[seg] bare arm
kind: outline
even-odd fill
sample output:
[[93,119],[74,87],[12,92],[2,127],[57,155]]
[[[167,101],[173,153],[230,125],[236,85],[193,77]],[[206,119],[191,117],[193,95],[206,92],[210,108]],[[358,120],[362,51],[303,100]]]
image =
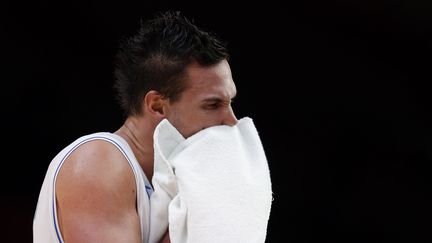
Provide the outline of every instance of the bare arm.
[[114,145],[104,141],[98,140],[83,144],[69,156],[59,173],[56,185],[58,215],[61,233],[65,241],[69,243],[80,242],[141,242],[141,236],[139,218],[136,208],[136,188],[134,175],[127,161]]

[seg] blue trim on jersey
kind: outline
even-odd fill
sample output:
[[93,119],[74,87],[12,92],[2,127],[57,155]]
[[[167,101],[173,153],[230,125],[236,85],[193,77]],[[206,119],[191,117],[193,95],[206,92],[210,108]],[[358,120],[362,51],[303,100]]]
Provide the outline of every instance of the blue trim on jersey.
[[153,188],[151,186],[145,185],[145,187],[147,194],[150,200],[151,193],[153,192]]
[[[116,146],[123,154],[127,159],[135,175],[137,173],[134,168],[130,159],[127,154],[121,146],[115,141],[110,138],[101,136],[94,136],[96,137],[91,137],[82,141],[69,150],[68,152],[63,158],[59,164],[54,175],[53,182],[53,188],[54,186],[53,195],[53,205],[55,205],[55,184],[57,176],[58,173],[62,165],[68,156],[79,146],[88,141],[101,139],[102,140],[108,140],[115,144]],[[56,213],[54,206],[53,209],[53,217],[54,225],[57,237],[60,243],[63,243],[62,238],[60,235],[59,229],[57,228]],[[150,194],[148,190],[153,191],[152,187],[148,185],[144,181],[146,192],[149,198],[150,198]]]
[[[59,170],[67,157],[71,154],[70,153],[74,151],[81,143],[75,145],[72,149],[67,152],[67,153],[62,159],[55,171],[53,179],[53,198],[52,196],[53,202],[53,216],[54,226],[56,233],[58,239],[60,243],[63,243],[62,238],[60,235],[59,230],[57,227],[56,215],[56,211],[54,206],[55,204],[55,184],[56,180]],[[86,141],[85,139],[83,142]]]
[[[58,239],[60,243],[62,243],[61,237],[57,227],[57,223],[55,217],[56,216],[54,216],[53,217],[54,222],[54,226],[56,233]],[[53,207],[53,215],[54,215],[55,211],[55,208]]]

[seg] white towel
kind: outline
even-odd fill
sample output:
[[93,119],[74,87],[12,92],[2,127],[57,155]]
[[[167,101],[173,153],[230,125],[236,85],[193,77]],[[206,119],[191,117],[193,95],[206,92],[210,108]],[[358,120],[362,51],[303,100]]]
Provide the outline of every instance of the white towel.
[[165,119],[157,127],[154,134],[154,173],[152,181],[154,188],[150,201],[151,207],[150,230],[150,243],[158,243],[169,226],[170,238],[172,243],[229,243],[233,242],[246,243],[265,242],[272,200],[271,180],[267,161],[262,144],[252,120],[248,118],[242,118],[234,127],[222,125],[211,127],[203,130],[186,139]]

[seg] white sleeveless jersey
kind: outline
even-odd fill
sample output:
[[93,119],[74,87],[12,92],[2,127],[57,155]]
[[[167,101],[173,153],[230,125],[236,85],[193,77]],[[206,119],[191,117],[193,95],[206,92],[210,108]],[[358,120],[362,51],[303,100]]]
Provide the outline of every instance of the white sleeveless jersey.
[[58,225],[55,188],[57,176],[64,162],[71,153],[79,146],[89,141],[96,140],[103,140],[111,143],[119,149],[128,161],[133,171],[135,177],[137,192],[137,211],[139,216],[141,229],[142,242],[147,242],[149,234],[149,221],[150,209],[149,198],[153,190],[149,182],[131,149],[125,140],[119,136],[112,133],[105,132],[101,132],[84,136],[79,138],[60,152],[56,156],[51,162],[49,166],[40,192],[33,223],[33,243],[62,243],[64,242]]

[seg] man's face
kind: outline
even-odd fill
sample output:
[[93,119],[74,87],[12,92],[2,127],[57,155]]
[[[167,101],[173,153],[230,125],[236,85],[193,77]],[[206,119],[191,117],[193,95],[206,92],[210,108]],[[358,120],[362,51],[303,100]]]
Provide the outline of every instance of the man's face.
[[228,62],[224,60],[218,64],[207,67],[203,67],[196,63],[189,65],[186,70],[187,88],[181,95],[178,101],[171,103],[168,101],[164,111],[165,116],[177,129],[186,139],[201,130],[208,127],[218,125],[235,125],[237,120],[231,106],[231,101],[236,94],[236,88],[233,80]]

